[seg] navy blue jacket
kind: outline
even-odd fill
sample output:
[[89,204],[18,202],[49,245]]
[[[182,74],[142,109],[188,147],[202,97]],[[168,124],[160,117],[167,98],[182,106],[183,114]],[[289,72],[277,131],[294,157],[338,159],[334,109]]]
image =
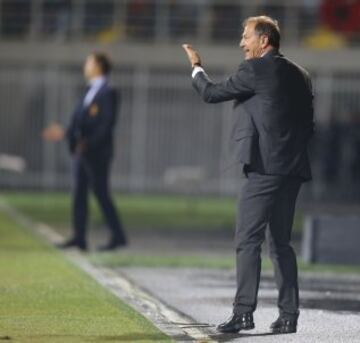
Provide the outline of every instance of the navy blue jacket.
[[114,130],[117,118],[117,111],[118,95],[114,88],[105,83],[99,90],[92,101],[88,106],[84,106],[83,102],[84,98],[83,97],[73,113],[70,123],[67,129],[66,136],[70,152],[74,153],[77,145],[81,140],[85,141],[86,145],[85,155],[92,156],[99,154],[112,154],[113,150],[113,140]]

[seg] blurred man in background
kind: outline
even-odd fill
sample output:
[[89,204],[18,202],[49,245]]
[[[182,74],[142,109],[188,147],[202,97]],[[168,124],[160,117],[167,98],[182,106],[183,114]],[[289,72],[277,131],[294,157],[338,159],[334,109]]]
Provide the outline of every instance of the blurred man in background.
[[71,121],[66,131],[59,124],[54,124],[45,129],[43,135],[46,140],[53,141],[59,141],[66,137],[70,152],[74,160],[74,168],[73,213],[73,237],[58,246],[62,248],[78,247],[82,250],[87,250],[86,232],[88,215],[88,191],[91,187],[100,206],[108,226],[111,230],[111,238],[106,245],[99,247],[100,251],[112,250],[126,245],[126,238],[118,215],[109,193],[109,179],[110,169],[113,153],[113,136],[117,113],[117,98],[115,90],[108,83],[108,79],[111,69],[111,63],[108,57],[102,53],[93,53],[87,57],[84,66],[84,76],[88,83],[86,90],[72,116]]
[[280,31],[276,21],[266,16],[248,18],[244,24],[244,29],[240,46],[245,54],[245,60],[236,72],[225,81],[218,83],[212,82],[202,67],[199,54],[189,45],[183,45],[193,68],[193,86],[206,102],[213,103],[234,100],[234,110],[236,118],[232,138],[237,154],[236,159],[243,164],[247,179],[240,198],[236,231],[237,275],[237,292],[235,297],[233,314],[229,320],[218,326],[218,331],[233,333],[254,328],[253,313],[256,308],[261,266],[261,246],[265,238],[265,230],[269,226],[269,252],[274,265],[276,282],[279,291],[278,304],[280,316],[270,327],[274,333],[296,333],[299,310],[299,297],[296,256],[290,242],[296,201],[302,182],[312,179],[307,150],[309,140],[313,133],[313,99],[311,81],[306,71],[280,54]]

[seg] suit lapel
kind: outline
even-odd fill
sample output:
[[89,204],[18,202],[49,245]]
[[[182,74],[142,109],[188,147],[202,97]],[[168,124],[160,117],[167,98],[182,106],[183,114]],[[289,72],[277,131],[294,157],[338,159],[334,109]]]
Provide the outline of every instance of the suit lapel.
[[101,93],[106,89],[107,85],[106,81],[98,90],[93,99],[90,103],[90,105],[91,107],[91,104],[96,103],[99,97],[100,95],[101,97]]

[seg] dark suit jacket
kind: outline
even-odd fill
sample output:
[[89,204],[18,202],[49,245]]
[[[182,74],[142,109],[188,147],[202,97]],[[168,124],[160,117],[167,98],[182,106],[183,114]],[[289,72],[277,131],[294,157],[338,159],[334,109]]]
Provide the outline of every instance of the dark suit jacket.
[[234,111],[235,119],[232,135],[232,143],[237,161],[250,166],[252,170],[263,174],[299,176],[305,180],[311,179],[311,172],[307,149],[309,140],[313,133],[313,97],[310,77],[304,69],[287,59],[276,50],[272,50],[261,58],[250,59],[243,62],[236,73],[223,82],[213,83],[205,73],[198,72],[193,80],[193,86],[207,103],[217,103],[230,100],[234,100]]
[[70,152],[74,153],[77,144],[80,140],[84,140],[87,146],[85,155],[92,156],[99,154],[112,154],[113,150],[113,133],[117,117],[117,102],[118,95],[116,91],[106,83],[99,89],[89,106],[84,106],[83,103],[84,98],[82,98],[72,115],[70,123],[67,129],[66,135]]

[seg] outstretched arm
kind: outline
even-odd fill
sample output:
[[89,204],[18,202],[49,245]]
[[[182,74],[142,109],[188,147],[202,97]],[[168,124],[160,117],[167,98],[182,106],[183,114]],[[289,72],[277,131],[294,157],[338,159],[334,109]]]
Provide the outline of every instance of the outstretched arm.
[[216,103],[231,100],[235,100],[244,101],[255,94],[255,79],[251,64],[245,61],[241,64],[237,72],[224,81],[223,82],[215,83],[210,79],[201,66],[201,61],[200,56],[190,45],[184,44],[183,47],[193,68],[192,78],[193,76],[193,86],[202,97],[205,102],[212,103]]

